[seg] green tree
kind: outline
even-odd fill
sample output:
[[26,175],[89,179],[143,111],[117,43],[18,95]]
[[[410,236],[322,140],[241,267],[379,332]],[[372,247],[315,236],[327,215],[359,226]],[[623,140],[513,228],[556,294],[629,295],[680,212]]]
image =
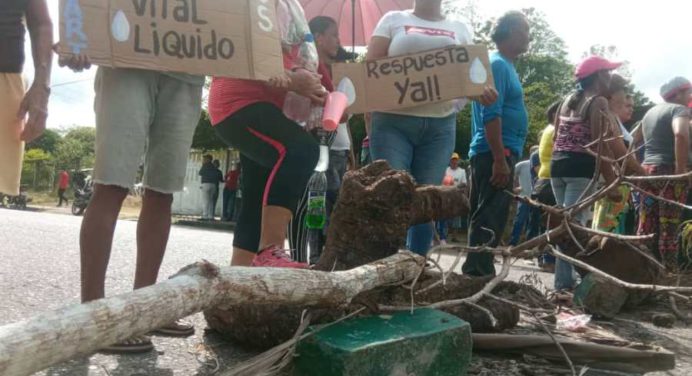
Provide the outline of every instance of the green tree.
[[93,166],[94,159],[95,137],[95,128],[91,127],[77,127],[69,130],[63,138],[62,142],[57,147],[55,155],[56,162],[59,169],[76,170]]
[[206,110],[202,110],[193,138],[192,144],[192,148],[203,151],[227,149],[228,147],[217,135],[211,124],[208,112]]
[[50,154],[54,154],[59,144],[63,140],[59,133],[54,130],[50,129],[46,129],[42,135],[38,138],[33,141],[26,144],[25,146],[25,150],[38,149],[42,150]]
[[[515,65],[525,93],[525,101],[529,118],[529,131],[526,144],[526,151],[533,145],[538,143],[538,136],[540,132],[546,125],[545,110],[552,103],[565,95],[574,88],[573,77],[574,66],[567,59],[567,47],[564,41],[552,29],[544,14],[535,8],[527,8],[521,10],[526,15],[530,25],[532,41],[527,52],[516,61]],[[497,18],[482,19],[477,10],[477,0],[471,0],[462,5],[457,2],[450,2],[446,8],[448,13],[456,13],[468,20],[475,33],[475,44],[485,44],[490,49],[496,48],[490,37]],[[467,154],[471,136],[471,112],[468,107],[457,116],[457,143],[456,151],[463,155]]]
[[49,153],[41,149],[35,148],[26,151],[24,155],[21,180],[21,184],[31,187],[32,189],[45,188],[51,188],[53,169],[53,156]]
[[594,55],[601,56],[610,60],[623,62],[622,66],[617,70],[619,74],[628,79],[630,82],[628,86],[628,92],[633,96],[635,109],[635,113],[644,113],[645,110],[653,106],[653,102],[641,91],[631,81],[633,75],[633,71],[629,61],[625,59],[621,59],[617,46],[611,45],[603,45],[597,44],[591,46],[588,51],[584,52],[581,56],[586,57],[590,55]]

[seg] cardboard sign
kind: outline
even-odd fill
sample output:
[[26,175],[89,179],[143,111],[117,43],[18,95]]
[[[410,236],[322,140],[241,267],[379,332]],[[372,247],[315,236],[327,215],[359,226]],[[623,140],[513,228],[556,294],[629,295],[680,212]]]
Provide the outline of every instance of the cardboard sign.
[[393,110],[407,108],[459,98],[479,96],[486,86],[494,87],[494,82],[490,68],[487,47],[479,45],[469,45],[465,46],[453,46],[421,53],[381,59],[359,63],[335,64],[333,68],[335,83],[347,88],[351,83],[356,96],[355,101],[349,108],[350,113],[360,113],[378,110]]
[[60,35],[59,54],[64,55],[86,53],[93,63],[112,67],[125,67],[252,79],[265,79],[283,72],[283,62],[274,0],[60,0]]

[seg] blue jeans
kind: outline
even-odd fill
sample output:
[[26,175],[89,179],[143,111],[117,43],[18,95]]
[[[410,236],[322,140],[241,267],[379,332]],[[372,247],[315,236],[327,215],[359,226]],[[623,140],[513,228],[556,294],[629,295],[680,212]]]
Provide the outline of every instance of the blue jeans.
[[[557,206],[562,207],[567,207],[576,203],[579,198],[586,189],[591,179],[587,178],[551,178],[551,183],[555,197]],[[569,263],[558,258],[556,262],[554,288],[557,290],[570,289],[574,288],[576,281],[574,277],[574,273],[573,266]],[[582,211],[574,219],[582,225],[585,225],[588,217],[587,211]],[[585,197],[590,193],[588,192],[583,195]]]
[[530,211],[531,207],[523,202],[519,202],[514,222],[513,230],[511,236],[510,245],[514,246],[517,245],[524,231],[529,220]]
[[526,230],[526,241],[535,238],[540,233],[541,210],[533,207],[523,202],[519,202],[513,229],[511,236],[510,245],[514,246],[518,244],[521,238],[521,236]]
[[[417,184],[427,184],[438,185],[442,182],[450,157],[454,150],[456,134],[456,115],[452,114],[443,118],[431,118],[375,112],[372,116],[372,127],[370,137],[370,152],[373,160],[386,160],[393,169],[408,171],[413,177]],[[412,226],[408,231],[407,244],[409,250],[422,255],[426,254],[430,247],[433,236],[433,222],[425,224]]]
[[436,222],[437,231],[439,238],[440,241],[445,240],[446,242],[448,233],[448,228],[450,221],[451,220],[440,220]]

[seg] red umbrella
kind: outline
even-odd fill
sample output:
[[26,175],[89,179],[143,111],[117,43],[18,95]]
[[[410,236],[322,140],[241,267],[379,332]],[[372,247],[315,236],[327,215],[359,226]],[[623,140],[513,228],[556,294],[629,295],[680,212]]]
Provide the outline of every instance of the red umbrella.
[[341,43],[345,45],[356,45],[363,46],[367,45],[374,29],[382,16],[389,11],[395,10],[412,9],[414,0],[300,0],[308,20],[318,16],[327,16],[333,18],[339,26],[339,31]]

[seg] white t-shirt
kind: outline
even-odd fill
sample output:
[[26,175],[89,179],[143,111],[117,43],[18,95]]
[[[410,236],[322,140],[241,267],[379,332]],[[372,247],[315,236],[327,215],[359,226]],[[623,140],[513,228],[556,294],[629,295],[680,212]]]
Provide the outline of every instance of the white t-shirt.
[[335,137],[331,145],[330,150],[341,151],[350,150],[351,146],[349,137],[348,132],[348,128],[347,122],[342,122],[344,123],[340,123],[336,131]]
[[621,121],[622,120],[618,119],[619,126],[623,136],[623,140],[628,144],[630,144],[634,141],[633,137],[630,132],[629,132]]
[[521,195],[523,196],[530,197],[533,189],[532,177],[530,167],[530,160],[525,160],[516,164],[514,174],[518,177],[519,185],[521,189]]
[[464,169],[460,167],[455,168],[457,169],[452,169],[451,167],[447,167],[446,174],[447,175],[452,176],[454,180],[454,185],[457,186],[461,184],[467,184],[467,180],[466,173]]
[[[373,32],[373,36],[387,38],[391,40],[388,52],[388,56],[392,57],[421,52],[428,50],[441,48],[454,45],[466,45],[473,44],[473,36],[472,32],[465,22],[449,19],[438,21],[430,21],[422,19],[413,14],[413,10],[391,11],[384,15]],[[387,112],[400,114],[439,118],[448,116],[459,108],[463,108],[467,102],[466,98],[462,100],[456,100],[423,105],[405,109]]]

